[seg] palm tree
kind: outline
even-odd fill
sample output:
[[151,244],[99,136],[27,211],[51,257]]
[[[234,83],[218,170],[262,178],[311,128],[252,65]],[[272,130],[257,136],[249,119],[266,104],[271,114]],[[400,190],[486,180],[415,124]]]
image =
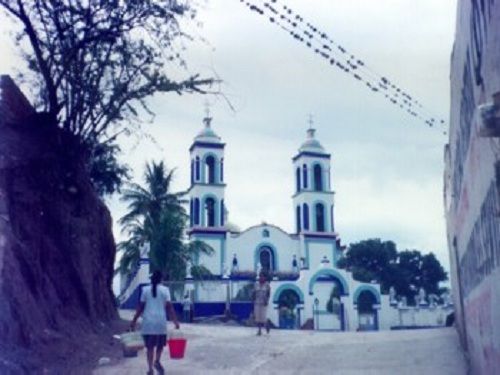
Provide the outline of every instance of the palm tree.
[[171,193],[171,185],[175,170],[168,171],[163,162],[156,163],[153,161],[146,164],[146,170],[144,176],[145,186],[134,183],[129,184],[128,188],[124,189],[121,200],[128,203],[128,212],[118,221],[122,226],[122,232],[126,232],[129,238],[118,245],[118,250],[122,252],[119,271],[123,274],[129,274],[140,259],[140,250],[144,244],[150,243],[150,263],[152,271],[159,270],[168,274],[172,280],[182,280],[185,276],[186,265],[194,259],[199,253],[212,254],[214,249],[200,241],[186,242],[184,236],[188,216],[182,205],[181,199],[185,192]]

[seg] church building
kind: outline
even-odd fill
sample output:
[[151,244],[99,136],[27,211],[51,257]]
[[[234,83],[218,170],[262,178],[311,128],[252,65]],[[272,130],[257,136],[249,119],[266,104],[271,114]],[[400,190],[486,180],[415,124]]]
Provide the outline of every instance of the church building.
[[[295,232],[289,233],[274,224],[264,223],[255,225],[242,231],[236,230],[226,220],[226,211],[225,191],[227,187],[224,172],[225,144],[212,128],[211,118],[207,116],[204,120],[204,128],[195,138],[190,148],[191,172],[191,185],[189,191],[189,204],[190,220],[188,233],[190,240],[201,240],[215,249],[213,255],[200,255],[195,264],[204,266],[217,278],[241,281],[230,293],[234,299],[242,287],[253,281],[261,269],[271,274],[271,305],[267,314],[275,325],[280,325],[280,316],[283,306],[282,299],[291,299],[297,302],[290,314],[297,320],[298,327],[310,322],[325,329],[340,330],[359,328],[360,324],[376,330],[381,323],[378,314],[382,298],[379,285],[362,283],[353,280],[351,273],[337,268],[337,262],[342,256],[343,248],[338,234],[335,230],[334,193],[331,183],[331,156],[315,137],[315,129],[309,127],[306,138],[292,158],[291,179],[293,190],[290,214],[294,216]],[[195,290],[196,300],[213,299],[216,288],[203,286]],[[358,314],[357,305],[360,298],[369,304],[360,318]],[[313,322],[313,312],[317,321]],[[220,298],[224,298],[223,290]]]
[[[211,255],[200,254],[187,268],[185,282],[170,282],[175,308],[181,313],[183,299],[187,295],[193,302],[193,316],[198,320],[229,315],[243,322],[251,322],[253,307],[250,295],[258,275],[262,269],[269,275],[271,290],[268,318],[276,327],[291,329],[308,329],[336,331],[374,330],[407,327],[419,328],[444,325],[445,316],[454,310],[452,304],[438,305],[428,302],[423,294],[413,307],[402,300],[398,301],[393,287],[389,295],[381,294],[380,285],[375,283],[365,283],[354,280],[351,272],[338,268],[338,262],[343,256],[344,247],[336,230],[335,218],[334,191],[331,183],[332,165],[331,155],[316,138],[314,128],[308,128],[306,138],[291,159],[290,180],[292,199],[290,211],[295,227],[292,234],[275,225],[263,222],[241,231],[227,221],[225,194],[227,185],[224,170],[225,144],[212,128],[211,117],[204,117],[204,127],[195,138],[189,149],[190,156],[189,219],[187,234],[189,240],[203,241],[215,251]],[[123,282],[118,299],[122,309],[136,309],[142,289],[149,281],[149,249],[146,245],[136,268]],[[210,275],[196,281],[191,274],[192,266],[203,266],[210,271]]]

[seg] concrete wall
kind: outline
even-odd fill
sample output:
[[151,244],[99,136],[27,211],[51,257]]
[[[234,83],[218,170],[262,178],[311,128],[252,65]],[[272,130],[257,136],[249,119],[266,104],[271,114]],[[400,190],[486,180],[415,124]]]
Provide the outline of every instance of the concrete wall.
[[451,60],[451,107],[449,144],[445,149],[445,204],[451,265],[451,278],[457,316],[457,324],[464,348],[468,351],[473,373],[497,373],[500,362],[500,182],[498,166],[500,155],[500,142],[498,136],[481,136],[481,118],[477,106],[492,102],[492,96],[500,91],[500,2],[491,0],[480,1],[458,0],[456,37]]

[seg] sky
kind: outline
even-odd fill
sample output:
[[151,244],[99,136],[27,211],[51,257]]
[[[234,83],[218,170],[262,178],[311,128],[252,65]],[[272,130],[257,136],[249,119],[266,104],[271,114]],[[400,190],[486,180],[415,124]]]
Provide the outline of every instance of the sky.
[[[120,140],[123,150],[122,159],[132,168],[135,181],[140,181],[146,161],[164,160],[168,167],[176,169],[173,190],[186,190],[189,184],[189,149],[194,137],[201,130],[207,100],[213,118],[212,127],[226,144],[225,155],[226,204],[230,221],[242,229],[266,221],[292,233],[294,226],[294,214],[291,197],[294,191],[294,173],[291,160],[306,137],[308,115],[312,114],[317,139],[332,156],[332,185],[335,192],[335,215],[336,229],[345,245],[370,238],[395,241],[399,249],[418,249],[424,252],[434,252],[445,268],[449,269],[443,202],[443,148],[448,138],[441,132],[427,126],[391,104],[379,95],[375,95],[351,76],[333,67],[308,48],[237,0],[210,0],[201,3],[196,23],[184,25],[194,37],[194,41],[185,43],[184,55],[189,68],[175,75],[199,73],[203,76],[218,76],[223,82],[220,87],[224,95],[214,96],[165,94],[153,97],[149,103],[157,116],[142,128],[152,137],[131,137]],[[396,83],[417,98],[428,110],[448,121],[450,99],[449,68],[455,25],[456,0],[349,0],[278,0],[277,4],[286,4],[370,66],[372,70]],[[14,75],[18,59],[5,23],[0,23],[0,73]],[[114,232],[117,239],[123,238],[116,222],[125,212],[125,206],[116,197],[107,200],[115,222]]]

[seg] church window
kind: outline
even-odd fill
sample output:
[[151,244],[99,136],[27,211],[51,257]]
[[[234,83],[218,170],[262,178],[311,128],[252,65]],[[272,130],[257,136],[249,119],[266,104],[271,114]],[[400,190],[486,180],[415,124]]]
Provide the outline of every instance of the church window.
[[309,209],[308,205],[304,203],[303,206],[303,224],[304,230],[309,230]]
[[221,158],[220,165],[220,182],[223,182],[224,178],[224,158]]
[[331,226],[331,230],[333,233],[334,229],[334,224],[333,209],[333,205],[331,205],[330,208],[330,212]]
[[303,185],[304,189],[307,189],[308,187],[308,176],[307,167],[305,163],[303,166]]
[[195,179],[196,181],[200,181],[200,158],[197,156],[195,160]]
[[301,209],[299,204],[296,208],[296,226],[297,232],[298,234],[301,230]]
[[300,169],[301,168],[297,167],[296,172],[296,191],[299,192],[301,190],[300,185]]
[[224,218],[225,212],[224,201],[222,198],[220,205],[220,220],[221,226],[224,226]]
[[206,182],[210,184],[215,183],[215,158],[211,155],[209,155],[205,160],[205,176]]
[[195,161],[191,160],[191,170],[190,168],[191,176],[191,184],[195,183],[194,182],[194,162]]
[[324,232],[325,230],[325,222],[324,205],[321,203],[317,203],[315,206],[316,226],[316,230],[319,232]]
[[270,247],[266,246],[263,246],[259,251],[259,261],[263,271],[268,271],[266,272],[273,271],[274,269],[274,256],[273,251]]
[[262,231],[262,236],[265,237],[269,237],[270,235],[269,230],[265,229]]
[[322,191],[323,189],[323,182],[322,169],[321,165],[317,164],[314,167],[313,173],[314,175],[314,190],[317,191]]
[[193,226],[194,216],[193,217],[194,212],[193,207],[194,204],[193,199],[190,199],[190,216],[189,214],[190,220],[190,226]]
[[210,197],[205,200],[205,211],[206,225],[209,227],[214,227],[215,225],[215,200]]
[[198,198],[195,198],[194,201],[193,210],[194,208],[194,225],[199,225],[200,223],[200,202]]

